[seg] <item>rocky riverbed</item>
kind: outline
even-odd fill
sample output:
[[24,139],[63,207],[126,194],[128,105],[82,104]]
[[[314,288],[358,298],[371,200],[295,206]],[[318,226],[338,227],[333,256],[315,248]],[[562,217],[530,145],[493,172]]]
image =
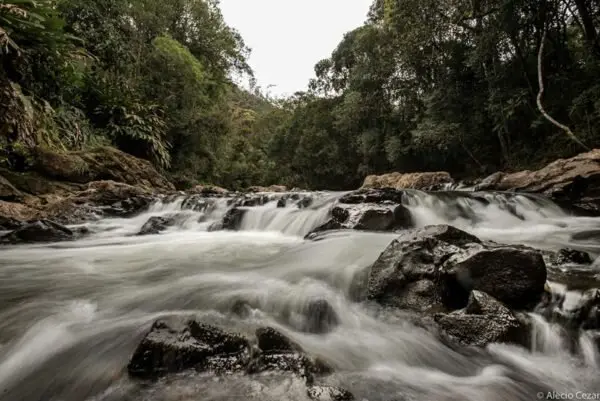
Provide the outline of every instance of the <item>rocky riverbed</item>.
[[[10,400],[112,401],[231,400],[358,400],[381,401],[418,400],[532,400],[540,393],[599,392],[600,336],[600,219],[580,202],[573,209],[552,201],[555,195],[449,187],[447,181],[435,191],[410,188],[368,188],[346,193],[300,191],[280,187],[256,188],[240,194],[205,185],[180,193],[142,162],[130,159],[119,173],[106,178],[88,155],[78,155],[89,167],[72,169],[68,179],[82,182],[53,181],[50,193],[24,185],[48,176],[49,171],[24,174],[19,181],[4,177],[0,230],[0,398]],[[579,193],[590,204],[593,173],[588,174]],[[62,166],[51,171],[56,179],[68,177]],[[432,175],[414,181],[432,185]]]

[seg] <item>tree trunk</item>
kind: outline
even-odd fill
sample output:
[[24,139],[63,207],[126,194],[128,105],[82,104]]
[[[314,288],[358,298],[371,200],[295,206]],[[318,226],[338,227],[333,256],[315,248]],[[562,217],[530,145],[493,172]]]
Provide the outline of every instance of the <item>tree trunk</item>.
[[584,33],[588,47],[592,53],[596,56],[600,55],[600,51],[597,40],[597,33],[594,24],[593,18],[589,11],[585,0],[574,0],[584,29]]
[[538,71],[539,91],[537,97],[537,105],[539,110],[546,119],[554,125],[563,130],[569,138],[578,144],[585,149],[588,150],[588,147],[576,137],[569,127],[560,123],[553,118],[547,113],[543,107],[542,103],[542,99],[544,91],[543,74],[542,64],[543,56],[544,44],[546,40],[547,33],[547,29],[544,28],[539,48],[538,57]]

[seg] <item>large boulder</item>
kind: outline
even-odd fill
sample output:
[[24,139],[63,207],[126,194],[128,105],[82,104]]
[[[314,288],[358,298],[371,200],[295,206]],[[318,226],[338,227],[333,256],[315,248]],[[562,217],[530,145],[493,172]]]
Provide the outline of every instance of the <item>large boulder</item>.
[[311,234],[328,230],[345,229],[351,229],[365,231],[393,231],[408,228],[412,226],[412,218],[408,209],[402,205],[383,205],[371,204],[349,205],[340,204],[333,207],[331,212],[331,216],[329,220],[314,230]]
[[405,231],[391,243],[372,266],[369,272],[367,288],[367,298],[389,306],[420,311],[453,310],[463,308],[467,304],[469,295],[472,290],[483,291],[512,307],[519,309],[527,309],[533,307],[541,299],[546,281],[546,267],[540,252],[524,247],[500,247],[490,244],[484,244],[477,238],[454,227],[443,225]]
[[329,219],[306,236],[310,239],[318,236],[315,234],[328,230],[351,229],[365,231],[386,232],[402,230],[413,226],[413,220],[409,209],[403,205],[405,192],[394,189],[387,188],[383,189],[363,189],[344,195],[331,210]]
[[49,220],[39,220],[27,224],[1,237],[0,238],[0,243],[19,244],[42,242],[55,242],[71,240],[75,238],[75,233],[69,229],[61,225]]
[[596,213],[600,211],[600,149],[596,149],[567,159],[559,159],[536,171],[522,171],[508,174],[504,173],[496,173],[482,181],[479,189],[507,190],[533,192],[543,194],[568,207],[574,206],[580,209]]
[[35,157],[35,169],[45,176],[58,180],[79,183],[85,183],[102,180],[110,180],[127,184],[162,190],[174,190],[173,185],[153,167],[149,161],[140,159],[111,147],[105,146],[91,150],[72,152],[60,152],[40,147],[36,148]]
[[462,345],[470,345],[482,347],[492,343],[509,343],[524,344],[527,337],[526,329],[512,312],[504,305],[484,292],[475,290],[471,292],[467,306],[462,310],[452,312],[447,314],[439,313],[433,317],[444,335],[449,339]]
[[446,184],[453,184],[454,181],[448,172],[432,172],[410,173],[402,173],[394,172],[388,174],[367,176],[364,182],[362,188],[383,188],[406,189],[416,189],[420,190],[439,189]]
[[129,374],[134,377],[145,378],[154,378],[168,374],[192,370],[217,374],[227,374],[238,373],[255,374],[265,372],[289,372],[302,378],[310,385],[314,384],[315,376],[330,373],[330,367],[318,360],[309,356],[295,343],[274,328],[259,328],[256,332],[256,343],[239,334],[228,332],[214,326],[202,323],[192,319],[173,317],[156,321],[134,352],[128,365]]
[[129,374],[135,377],[148,378],[179,372],[190,369],[195,369],[199,371],[230,372],[243,371],[247,365],[250,357],[250,345],[247,339],[240,335],[226,332],[216,327],[204,324],[191,319],[172,318],[156,321],[149,332],[136,349],[128,365]]

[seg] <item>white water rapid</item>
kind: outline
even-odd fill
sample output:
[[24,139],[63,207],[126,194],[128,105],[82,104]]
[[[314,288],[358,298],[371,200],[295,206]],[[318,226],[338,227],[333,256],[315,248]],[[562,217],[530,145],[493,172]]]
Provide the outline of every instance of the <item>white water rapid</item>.
[[[310,353],[330,362],[337,372],[324,380],[352,391],[357,400],[380,401],[533,401],[552,391],[562,394],[600,393],[599,357],[596,340],[587,333],[571,338],[539,315],[533,314],[532,341],[530,350],[509,345],[492,344],[485,349],[452,349],[438,341],[434,335],[412,323],[406,314],[355,301],[352,295],[356,277],[367,269],[394,238],[395,234],[348,231],[333,232],[314,242],[303,239],[306,234],[327,220],[330,210],[342,193],[312,193],[313,205],[300,209],[293,203],[278,208],[276,196],[265,205],[249,208],[238,231],[208,231],[229,209],[227,198],[191,203],[182,198],[156,203],[146,212],[130,219],[104,219],[86,224],[91,234],[77,241],[52,244],[0,247],[0,401],[266,401],[307,400],[305,384],[289,376],[233,376],[216,378],[205,375],[180,374],[147,385],[128,378],[126,366],[131,354],[154,320],[166,315],[194,315],[207,322],[244,333],[252,333],[257,327],[272,326],[281,330]],[[465,195],[453,193],[428,194],[414,191],[404,199],[416,226],[449,223],[487,240],[552,249],[567,247],[588,251],[594,259],[600,255],[600,218],[573,217],[549,201],[528,196],[484,193]],[[340,318],[340,325],[327,335],[302,333],[303,312],[314,299],[327,300]],[[178,213],[177,223],[159,235],[136,236],[145,222],[152,216],[166,216]],[[243,319],[230,313],[233,305],[241,299],[253,307],[249,316]],[[586,274],[600,274],[600,268],[590,265]]]

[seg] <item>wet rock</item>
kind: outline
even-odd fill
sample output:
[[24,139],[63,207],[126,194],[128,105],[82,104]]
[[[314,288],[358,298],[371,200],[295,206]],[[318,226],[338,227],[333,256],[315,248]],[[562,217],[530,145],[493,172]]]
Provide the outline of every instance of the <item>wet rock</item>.
[[394,173],[379,175],[372,175],[365,178],[362,188],[383,188],[406,189],[411,189],[426,190],[435,187],[439,187],[445,184],[452,184],[454,181],[448,172],[443,172],[401,173],[395,172]]
[[536,311],[550,321],[559,323],[566,328],[576,331],[580,329],[585,330],[596,330],[600,329],[600,289],[595,288],[586,291],[580,292],[580,299],[576,297],[577,293],[573,292],[569,303],[565,293],[553,293],[549,299],[543,304],[539,305]]
[[409,228],[412,224],[412,218],[410,212],[404,206],[400,205],[392,209],[367,209],[362,213],[353,229],[369,231],[391,231],[397,229]]
[[258,345],[259,349],[266,353],[286,353],[301,352],[302,350],[300,346],[272,327],[258,328],[255,333],[258,341]]
[[378,232],[401,230],[412,226],[412,218],[409,210],[404,205],[379,205],[370,204],[350,205],[341,204],[332,208],[331,217],[326,223],[313,230],[311,234],[329,230],[350,229],[366,231],[380,231]]
[[136,349],[128,365],[128,373],[135,377],[150,378],[191,369],[221,373],[230,373],[243,371],[247,365],[250,357],[250,345],[246,338],[236,334],[228,333],[216,327],[200,323],[195,320],[176,318],[158,320]]
[[302,209],[310,207],[312,205],[313,201],[312,197],[305,197],[301,199],[296,204],[298,208]]
[[470,345],[483,347],[491,343],[513,343],[522,344],[526,336],[526,331],[514,314],[504,305],[484,292],[473,291],[470,296],[468,304],[465,309],[446,314],[435,314],[434,319],[446,336],[462,345]]
[[381,188],[379,189],[361,189],[347,194],[340,198],[339,203],[342,204],[359,204],[370,203],[381,204],[386,202],[391,203],[402,204],[404,197],[404,191],[390,188]]
[[237,208],[239,207],[234,207],[227,212],[223,218],[222,221],[214,224],[209,227],[209,231],[217,231],[221,230],[236,231],[240,229],[244,217],[247,212],[247,209]]
[[328,372],[326,365],[320,361],[314,359],[305,354],[300,346],[275,329],[271,328],[261,328],[256,331],[256,335],[258,340],[258,346],[261,352],[258,356],[251,361],[246,372],[252,374],[275,371],[284,372],[290,372],[304,379],[309,384],[314,383],[315,375],[319,375]]
[[546,268],[541,253],[535,250],[519,249],[505,247],[476,252],[472,256],[460,257],[453,261],[446,262],[446,266],[464,288],[475,289],[486,292],[501,301],[514,308],[520,309],[532,307],[540,300],[547,278]]
[[239,230],[241,226],[244,217],[247,212],[248,211],[244,209],[235,208],[230,210],[226,213],[223,219],[223,230]]
[[0,238],[0,243],[20,244],[42,242],[53,242],[66,241],[75,239],[75,234],[68,228],[49,220],[39,220],[27,224],[11,232]]
[[311,333],[320,334],[328,333],[329,332],[339,325],[339,317],[328,301],[323,299],[310,301],[306,309],[306,319],[304,331]]
[[356,399],[353,394],[346,390],[338,387],[326,386],[316,386],[310,386],[307,391],[307,394],[310,399],[314,401],[352,401]]
[[183,210],[190,210],[198,212],[205,212],[210,211],[215,208],[215,203],[214,199],[208,199],[203,196],[197,195],[188,196],[182,203],[181,208]]
[[149,219],[142,227],[138,235],[142,236],[145,235],[155,235],[160,233],[168,228],[177,224],[179,220],[177,213],[172,215],[162,216],[154,216]]
[[280,198],[277,203],[277,208],[285,208],[287,204],[287,199],[285,198]]
[[112,204],[110,207],[102,209],[103,215],[111,217],[119,217],[123,218],[132,217],[147,210],[151,204],[157,200],[152,196],[137,196],[122,200]]
[[466,306],[470,291],[475,290],[483,291],[512,307],[523,309],[533,307],[541,298],[546,280],[546,268],[540,252],[527,248],[495,247],[483,244],[475,237],[454,227],[441,225],[406,231],[391,243],[372,266],[369,275],[367,290],[367,298],[385,305],[420,311],[433,310],[455,310]]
[[555,253],[550,256],[549,261],[552,265],[560,266],[567,265],[590,265],[593,261],[590,255],[586,252],[576,250],[567,248],[564,248]]

